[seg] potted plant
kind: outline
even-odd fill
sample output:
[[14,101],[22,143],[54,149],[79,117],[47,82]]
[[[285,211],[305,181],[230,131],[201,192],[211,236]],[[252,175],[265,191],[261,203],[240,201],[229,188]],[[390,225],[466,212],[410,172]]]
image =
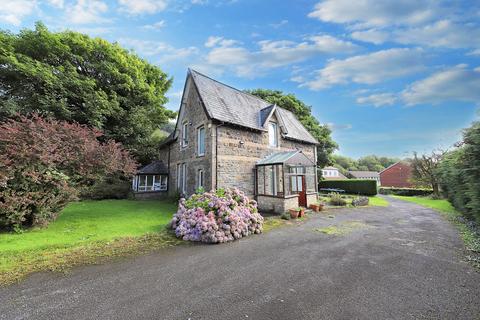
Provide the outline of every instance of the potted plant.
[[323,202],[319,202],[318,204],[319,210],[317,211],[322,211],[325,205]]
[[296,219],[297,218],[299,214],[299,210],[297,209],[289,209],[290,216],[292,219]]
[[313,203],[315,204],[310,204],[309,208],[310,206],[310,210],[311,208],[314,212],[318,212],[320,211],[320,207],[318,203]]
[[305,209],[302,207],[301,207],[297,208],[297,209],[299,213],[298,217],[300,217],[300,218],[305,216]]

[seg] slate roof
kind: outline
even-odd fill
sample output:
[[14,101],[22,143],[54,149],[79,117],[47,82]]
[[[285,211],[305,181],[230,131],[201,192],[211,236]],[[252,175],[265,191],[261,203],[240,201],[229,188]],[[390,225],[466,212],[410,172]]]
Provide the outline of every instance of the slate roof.
[[379,178],[379,173],[374,171],[349,171],[349,174],[353,176],[355,178]]
[[257,97],[239,90],[215,80],[196,71],[190,69],[189,71],[210,118],[223,122],[257,130],[266,130],[264,122],[274,107],[277,112],[277,117],[280,117],[279,121],[285,124],[283,135],[286,139],[296,140],[313,144],[318,144],[318,142],[299,121],[292,112],[271,104]]
[[138,170],[136,174],[168,174],[168,169],[165,165],[162,160],[156,160]]

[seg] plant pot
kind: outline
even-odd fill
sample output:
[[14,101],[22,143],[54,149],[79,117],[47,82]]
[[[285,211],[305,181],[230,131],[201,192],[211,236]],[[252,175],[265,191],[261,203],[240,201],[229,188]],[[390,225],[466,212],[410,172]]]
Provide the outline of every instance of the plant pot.
[[292,219],[296,219],[298,217],[299,213],[300,212],[295,209],[289,209],[290,216]]
[[323,210],[324,206],[324,204],[319,204],[318,206],[318,210],[319,212]]
[[301,208],[299,211],[299,215],[298,215],[300,218],[305,216],[305,213],[304,208]]
[[311,208],[314,212],[318,212],[320,211],[319,209],[319,205],[315,204],[311,204],[310,206],[310,210]]

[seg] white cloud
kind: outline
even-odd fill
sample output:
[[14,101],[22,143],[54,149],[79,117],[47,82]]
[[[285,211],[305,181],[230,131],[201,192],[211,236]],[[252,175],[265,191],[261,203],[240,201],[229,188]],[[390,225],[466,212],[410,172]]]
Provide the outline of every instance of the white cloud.
[[109,20],[101,16],[103,12],[104,13],[108,10],[108,6],[103,2],[99,0],[77,0],[77,2],[73,5],[68,6],[66,9],[66,17],[69,22],[76,24],[101,23]]
[[164,42],[144,40],[135,39],[131,38],[119,38],[119,43],[128,48],[133,49],[140,54],[151,57],[158,57],[158,62],[164,62],[171,61],[176,59],[180,61],[181,60],[190,56],[194,55],[198,53],[198,48],[194,47],[176,48]]
[[440,20],[440,21],[420,27],[395,30],[393,36],[396,42],[404,44],[415,44],[435,47],[458,48],[468,48],[480,46],[480,28],[475,25],[454,23],[449,20]]
[[301,85],[314,90],[321,90],[339,84],[347,84],[351,82],[365,84],[373,84],[390,79],[405,76],[425,69],[422,63],[423,50],[419,49],[395,48],[393,49],[383,50],[364,55],[353,56],[344,60],[332,60],[327,63],[326,67],[316,72],[316,78]]
[[63,8],[64,6],[64,0],[47,0],[48,3],[53,6],[59,8]]
[[1,5],[0,16],[0,21],[17,26],[21,24],[23,18],[29,15],[33,12],[37,5],[36,1],[24,0],[5,0],[7,1],[2,1]]
[[285,19],[277,23],[273,23],[269,25],[274,28],[279,28],[287,24],[288,24],[289,21]]
[[240,43],[240,42],[235,40],[229,39],[225,39],[224,37],[214,36],[210,36],[204,44],[205,47],[210,48],[217,46],[226,47],[232,46]]
[[352,129],[353,126],[350,124],[342,124],[330,123],[332,122],[325,124],[333,131],[344,130],[348,130]]
[[450,101],[461,101],[478,103],[480,100],[480,68],[469,69],[467,65],[462,64],[436,73],[422,80],[415,82],[401,93],[402,98],[407,105],[426,104],[438,104]]
[[314,10],[307,16],[327,22],[354,24],[365,27],[370,26],[379,26],[407,24],[416,24],[431,20],[439,13],[438,3],[432,0],[426,1],[410,0],[394,1],[360,0],[358,1],[344,0],[326,0],[316,4]]
[[217,66],[222,66],[235,69],[236,74],[240,76],[249,77],[269,69],[285,66],[294,63],[304,61],[314,56],[322,54],[350,53],[356,50],[357,46],[350,42],[341,40],[327,35],[320,35],[311,37],[300,43],[292,41],[282,40],[277,41],[265,40],[258,42],[258,50],[250,50],[239,45],[237,41],[225,39],[220,37],[210,37],[205,44],[206,47],[213,47],[206,57],[206,64]]
[[122,11],[128,14],[134,15],[143,14],[153,14],[165,10],[167,6],[167,1],[163,0],[119,0],[120,7],[120,11]]
[[397,101],[397,97],[395,94],[391,93],[380,93],[378,94],[374,94],[367,96],[362,97],[358,97],[356,100],[357,103],[364,104],[373,105],[376,107],[384,106],[388,105],[392,105]]
[[473,50],[467,53],[467,55],[480,56],[480,49],[477,49]]
[[361,31],[356,31],[351,34],[352,38],[360,41],[372,43],[377,44],[381,44],[388,40],[389,36],[389,33],[387,32],[376,29],[371,29],[367,30]]
[[161,20],[152,24],[144,25],[143,28],[151,30],[158,30],[164,28],[166,24],[165,20]]

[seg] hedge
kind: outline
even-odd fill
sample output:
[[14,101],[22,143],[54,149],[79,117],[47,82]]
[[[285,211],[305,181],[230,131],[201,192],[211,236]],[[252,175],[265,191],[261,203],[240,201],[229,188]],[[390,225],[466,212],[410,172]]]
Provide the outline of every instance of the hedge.
[[375,180],[347,179],[349,180],[324,180],[319,182],[319,189],[326,188],[337,189],[341,189],[348,193],[352,194],[369,195],[377,195],[377,184]]
[[447,197],[454,207],[460,211],[467,217],[471,219],[474,218],[480,224],[480,126],[480,122],[475,122],[471,127],[464,130],[463,135],[463,143],[456,149],[448,153],[441,162],[438,168],[436,175],[439,180],[443,195]]
[[427,196],[432,194],[433,190],[432,189],[424,188],[406,188],[384,187],[380,187],[379,189],[379,193],[382,194],[388,195],[390,194],[404,196]]

